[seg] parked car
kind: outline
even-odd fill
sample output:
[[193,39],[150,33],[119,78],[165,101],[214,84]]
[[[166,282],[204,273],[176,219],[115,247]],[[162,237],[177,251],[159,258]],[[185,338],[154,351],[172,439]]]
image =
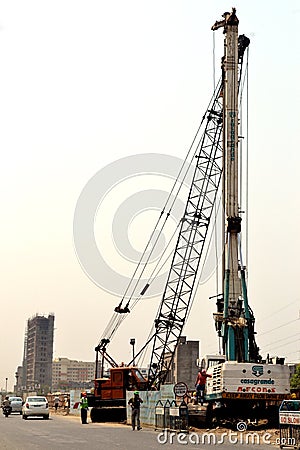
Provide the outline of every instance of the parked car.
[[43,396],[30,396],[28,397],[27,397],[22,408],[22,415],[23,419],[27,419],[30,416],[41,416],[45,419],[49,419],[49,408],[47,398]]
[[11,403],[12,413],[17,413],[22,414],[22,404],[23,402],[21,397],[18,397],[10,396],[9,399]]

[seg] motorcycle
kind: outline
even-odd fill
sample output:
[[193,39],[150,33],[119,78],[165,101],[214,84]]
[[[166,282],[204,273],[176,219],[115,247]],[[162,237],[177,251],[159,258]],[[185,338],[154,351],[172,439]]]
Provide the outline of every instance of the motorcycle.
[[2,408],[3,410],[3,414],[6,416],[4,417],[8,417],[11,413],[12,409],[11,406],[3,406]]

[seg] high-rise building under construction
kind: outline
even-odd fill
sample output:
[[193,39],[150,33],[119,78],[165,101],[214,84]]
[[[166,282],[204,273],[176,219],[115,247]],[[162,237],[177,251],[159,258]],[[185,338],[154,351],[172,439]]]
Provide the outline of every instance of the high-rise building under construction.
[[23,372],[23,386],[28,391],[37,391],[37,390],[46,394],[51,389],[52,383],[52,370],[53,348],[54,326],[54,314],[50,313],[48,316],[38,315],[38,314],[27,320],[27,326],[24,343]]

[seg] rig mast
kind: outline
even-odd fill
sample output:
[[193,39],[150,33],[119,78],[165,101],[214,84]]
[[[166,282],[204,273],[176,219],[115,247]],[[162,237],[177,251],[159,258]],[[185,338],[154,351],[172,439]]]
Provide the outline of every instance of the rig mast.
[[240,362],[257,361],[259,357],[254,337],[254,317],[248,303],[245,269],[242,265],[241,244],[241,219],[238,202],[239,194],[239,140],[238,131],[239,113],[238,109],[239,101],[239,63],[250,40],[243,35],[238,37],[238,20],[234,7],[231,13],[225,12],[223,16],[224,20],[216,22],[212,27],[212,31],[224,27],[224,55],[222,61],[223,87],[223,204],[225,215],[225,248],[223,260],[223,272],[224,276],[223,287],[223,301],[219,302],[218,314],[215,315],[216,325],[223,342],[223,351],[227,360]]

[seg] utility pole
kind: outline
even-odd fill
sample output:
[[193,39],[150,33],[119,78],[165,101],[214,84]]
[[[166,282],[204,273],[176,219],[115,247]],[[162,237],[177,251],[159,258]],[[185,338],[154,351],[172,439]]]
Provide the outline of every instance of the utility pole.
[[16,393],[15,391],[16,395],[17,397],[18,391],[18,380],[19,376],[18,372],[15,372],[16,384]]

